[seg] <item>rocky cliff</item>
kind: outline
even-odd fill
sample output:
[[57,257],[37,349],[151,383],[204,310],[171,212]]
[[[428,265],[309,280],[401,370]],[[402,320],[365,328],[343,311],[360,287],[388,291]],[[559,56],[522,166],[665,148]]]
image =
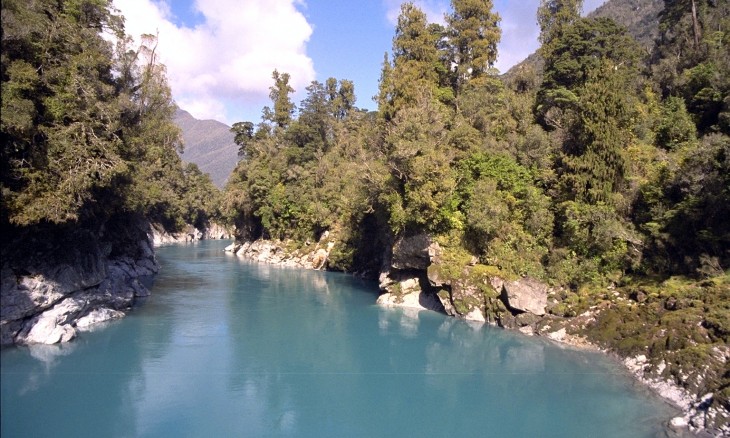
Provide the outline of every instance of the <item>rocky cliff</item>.
[[0,292],[0,340],[2,345],[39,343],[48,344],[68,341],[94,324],[123,316],[133,305],[136,299],[148,295],[152,277],[159,269],[153,250],[152,229],[146,221],[139,217],[124,216],[108,221],[101,226],[64,228],[54,227],[41,227],[19,231],[3,245]]

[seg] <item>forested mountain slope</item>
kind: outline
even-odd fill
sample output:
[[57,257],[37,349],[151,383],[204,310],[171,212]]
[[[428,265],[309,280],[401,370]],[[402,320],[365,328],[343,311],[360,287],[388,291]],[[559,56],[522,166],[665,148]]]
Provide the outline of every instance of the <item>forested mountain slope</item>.
[[628,32],[639,44],[643,48],[648,51],[654,46],[656,40],[659,35],[659,15],[664,7],[664,0],[609,0],[588,15],[589,17],[596,18],[603,17],[612,19],[619,24],[627,28]]
[[222,188],[238,160],[238,147],[234,142],[234,136],[231,132],[229,126],[214,120],[201,120],[194,118],[191,114],[179,108],[175,113],[174,122],[181,130],[184,146],[181,156],[184,161],[196,164],[202,172],[207,173],[218,188]]

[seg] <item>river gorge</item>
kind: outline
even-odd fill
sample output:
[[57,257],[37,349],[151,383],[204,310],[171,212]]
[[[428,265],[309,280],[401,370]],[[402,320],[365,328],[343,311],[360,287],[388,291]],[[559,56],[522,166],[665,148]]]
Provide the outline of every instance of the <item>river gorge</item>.
[[2,436],[318,436],[435,436],[650,437],[667,436],[666,423],[678,412],[636,382],[622,365],[601,354],[565,348],[546,340],[454,318],[434,312],[376,306],[377,284],[342,274],[280,267],[248,261],[222,251],[229,241],[205,241],[193,244],[165,246],[156,251],[161,268],[149,297],[140,299],[126,318],[109,322],[67,344],[18,346],[2,350]]

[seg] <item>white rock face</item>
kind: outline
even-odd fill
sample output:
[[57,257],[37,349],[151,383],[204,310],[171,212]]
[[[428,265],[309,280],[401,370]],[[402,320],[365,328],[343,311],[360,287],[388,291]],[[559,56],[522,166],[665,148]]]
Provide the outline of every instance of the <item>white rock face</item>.
[[686,418],[677,416],[679,417],[675,417],[670,420],[670,427],[671,427],[676,430],[677,429],[683,429],[688,428],[689,424],[688,420]]
[[125,313],[120,311],[107,308],[100,308],[90,312],[76,321],[76,326],[79,331],[89,331],[94,324],[96,324],[125,316]]
[[470,321],[481,322],[485,324],[486,320],[482,312],[479,308],[473,308],[470,312],[466,314],[463,318]]
[[401,294],[385,293],[379,296],[376,302],[378,305],[392,307],[398,307],[410,309],[442,311],[441,302],[434,296],[425,294],[419,290],[416,290]]
[[332,250],[336,245],[335,240],[327,240],[334,238],[326,231],[314,247],[305,251],[299,250],[290,251],[286,249],[285,243],[267,240],[258,240],[251,242],[236,243],[226,248],[238,256],[243,257],[259,262],[297,268],[320,270],[326,269],[329,255]]
[[52,344],[60,342],[68,342],[76,336],[76,330],[69,324],[65,324],[59,325],[50,318],[41,318],[32,328],[24,340],[25,343]]

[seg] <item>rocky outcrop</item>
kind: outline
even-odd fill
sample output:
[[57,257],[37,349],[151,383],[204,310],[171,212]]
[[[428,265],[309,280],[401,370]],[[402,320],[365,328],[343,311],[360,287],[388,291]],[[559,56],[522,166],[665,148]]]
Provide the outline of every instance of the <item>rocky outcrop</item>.
[[393,245],[391,250],[386,254],[379,278],[379,286],[382,292],[376,303],[384,306],[423,310],[431,310],[444,313],[446,309],[437,295],[437,289],[430,285],[426,270],[431,264],[434,258],[438,256],[438,244],[425,234],[399,238]]
[[431,238],[425,234],[420,234],[409,237],[403,237],[397,240],[393,247],[391,262],[391,268],[396,271],[413,270],[421,270],[425,271],[431,263],[431,254],[436,254],[437,243],[432,243]]
[[395,279],[388,277],[388,279],[393,282],[384,287],[389,291],[382,294],[377,298],[376,304],[384,306],[408,308],[422,310],[430,310],[444,313],[445,309],[438,298],[436,294],[424,291],[423,283],[426,279],[402,274]]
[[528,312],[539,316],[544,315],[547,304],[548,293],[548,289],[546,285],[533,278],[527,277],[512,281],[504,282],[502,288],[501,296],[506,305],[512,310],[520,312]]
[[152,229],[142,218],[133,217],[109,222],[98,230],[86,229],[27,231],[3,249],[2,281],[0,285],[0,340],[2,345],[65,342],[74,338],[79,330],[84,330],[93,324],[122,316],[134,304],[135,298],[150,295],[145,283],[159,270],[152,247]]
[[261,239],[254,241],[236,242],[226,247],[224,251],[249,259],[264,263],[275,264],[283,266],[307,269],[326,270],[330,253],[336,244],[336,238],[328,232],[324,232],[316,244],[306,244],[304,247],[289,249],[290,242],[285,242]]
[[228,228],[216,223],[212,223],[204,228],[197,228],[191,225],[187,225],[184,230],[177,232],[168,232],[159,224],[152,224],[152,235],[154,246],[158,246],[181,243],[188,243],[203,240],[210,240],[229,239],[233,238],[233,233]]

